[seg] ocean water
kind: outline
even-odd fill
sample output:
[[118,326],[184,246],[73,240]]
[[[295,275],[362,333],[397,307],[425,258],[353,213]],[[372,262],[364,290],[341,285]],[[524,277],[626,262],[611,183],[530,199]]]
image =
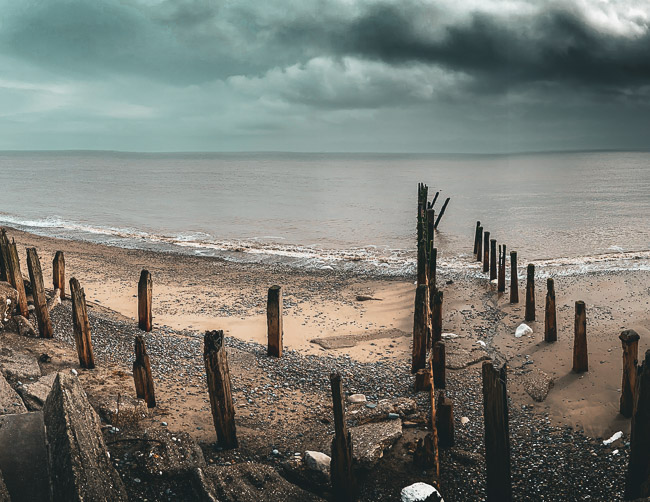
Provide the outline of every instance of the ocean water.
[[500,155],[442,155],[218,153],[156,154],[105,152],[0,152],[0,223],[44,235],[87,240],[120,246],[214,256],[236,261],[283,262],[296,267],[351,270],[379,275],[408,275],[414,272],[417,186],[420,181],[429,185],[430,198],[438,191],[437,211],[446,197],[452,198],[436,235],[440,266],[467,270],[467,256],[472,252],[475,224],[478,219],[497,241],[518,252],[520,263],[534,262],[560,273],[577,273],[605,269],[650,269],[650,153],[628,152],[600,152]]

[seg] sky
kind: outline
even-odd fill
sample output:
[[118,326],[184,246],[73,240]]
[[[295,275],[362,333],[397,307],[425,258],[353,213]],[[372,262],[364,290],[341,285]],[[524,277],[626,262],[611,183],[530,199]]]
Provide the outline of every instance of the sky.
[[262,151],[478,153],[597,149],[650,150],[650,0],[163,0],[0,0],[0,150],[83,149],[138,151]]

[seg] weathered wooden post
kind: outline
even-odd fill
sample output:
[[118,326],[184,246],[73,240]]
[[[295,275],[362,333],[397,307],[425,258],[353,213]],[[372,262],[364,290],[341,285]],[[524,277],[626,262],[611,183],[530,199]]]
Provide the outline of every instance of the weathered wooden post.
[[352,468],[353,455],[352,454],[352,440],[345,421],[345,412],[342,389],[341,377],[339,373],[331,373],[330,380],[332,392],[335,432],[335,436],[332,441],[331,452],[331,467],[330,472],[331,482],[334,494],[336,500],[347,501],[351,501],[356,500],[357,490]]
[[510,304],[519,303],[518,288],[518,282],[517,259],[517,251],[511,251],[510,254],[511,274],[510,289]]
[[490,281],[497,279],[497,243],[496,239],[491,239],[490,242]]
[[490,232],[486,231],[485,230],[484,234],[483,251],[483,272],[485,273],[489,271],[489,263],[490,247],[489,249],[490,243]]
[[224,335],[222,330],[205,332],[204,339],[204,360],[206,371],[208,390],[215,429],[217,434],[217,444],[225,449],[237,448],[238,444],[234,417],[235,413],[232,397],[230,377],[226,351],[224,344]]
[[427,316],[427,286],[423,284],[418,286],[416,290],[414,312],[413,344],[412,359],[412,365],[411,372],[415,373],[419,370],[425,368],[426,364],[427,338],[427,327],[428,323]]
[[415,391],[417,392],[424,391],[429,391],[431,384],[430,376],[431,378],[431,372],[427,368],[421,369],[416,372],[415,377]]
[[544,338],[546,342],[553,342],[557,341],[556,305],[555,298],[554,279],[548,277],[547,282],[547,290],[545,310],[545,333]]
[[268,289],[267,308],[268,349],[267,352],[269,356],[281,357],[283,348],[283,321],[282,316],[283,302],[281,286],[275,285]]
[[62,300],[65,299],[65,262],[64,255],[63,251],[57,251],[53,260],[53,288],[60,291],[60,297]]
[[[438,440],[437,421],[437,417],[435,385],[433,379],[433,373],[431,376],[430,396],[431,414],[431,419],[430,424],[432,432],[427,436],[428,440],[425,441],[431,446],[431,456],[433,472],[433,477],[434,485],[439,486],[440,476]],[[432,361],[428,368],[432,373]]]
[[430,207],[433,208],[438,198],[440,193],[441,192],[437,191],[434,196],[431,203],[430,202]]
[[138,286],[138,303],[139,325],[140,329],[146,332],[150,332],[152,329],[152,281],[151,274],[146,270],[142,270]]
[[454,446],[455,440],[453,414],[453,402],[448,397],[443,397],[438,401],[437,412],[437,421],[438,443],[439,447],[444,448],[448,448]]
[[93,351],[91,339],[91,330],[88,318],[84,289],[80,285],[77,279],[73,277],[70,280],[70,292],[72,303],[72,309],[73,329],[80,366],[87,369],[95,368]]
[[635,401],[631,423],[630,452],[624,496],[625,500],[633,500],[650,496],[650,457],[648,453],[650,449],[650,349],[645,352],[645,359],[639,368],[636,377],[637,379]]
[[576,301],[575,306],[574,344],[573,359],[573,371],[578,372],[588,371],[588,358],[586,332],[586,318],[585,303],[582,301]]
[[445,344],[441,341],[434,342],[432,353],[432,359],[434,382],[435,389],[444,389],[446,386],[446,367]]
[[483,228],[484,227],[480,226],[477,231],[478,237],[478,242],[476,256],[476,261],[481,262],[483,261]]
[[154,386],[149,358],[142,335],[135,335],[135,360],[133,364],[133,375],[137,398],[144,399],[147,404],[148,408],[154,408],[156,404]]
[[636,387],[638,348],[639,335],[633,330],[625,330],[618,336],[622,343],[623,353],[623,368],[621,392],[620,403],[620,412],[624,417],[628,418],[632,417]]
[[434,241],[435,237],[434,225],[435,217],[435,210],[431,208],[426,210],[427,232],[427,250],[430,250]]
[[478,251],[479,242],[480,238],[479,229],[481,228],[480,224],[480,220],[476,222],[475,234],[473,251],[474,255],[476,255]]
[[[0,237],[0,282],[11,282],[8,275],[7,271],[8,265],[8,257],[6,249],[4,245],[4,241]],[[1,231],[4,232],[4,229]]]
[[27,248],[27,258],[28,270],[32,288],[32,292],[40,337],[45,338],[53,338],[53,330],[47,306],[47,300],[45,293],[41,266],[39,257],[35,248]]
[[442,310],[443,304],[443,291],[438,290],[434,293],[433,302],[433,307],[431,316],[432,324],[432,343],[440,342],[442,338],[442,318],[443,314]]
[[18,309],[21,316],[29,318],[29,312],[22,273],[21,273],[19,257],[15,241],[9,242],[6,232],[3,228],[0,232],[0,248],[2,248],[3,260],[5,260],[6,272],[8,282],[18,291]]
[[[437,248],[431,247],[429,254],[428,279],[428,283],[430,295],[430,299],[432,296],[435,292],[437,288],[436,284],[437,264]],[[430,243],[433,245],[433,242]]]
[[497,292],[501,293],[505,292],[506,282],[505,278],[506,262],[506,244],[499,246],[499,255],[498,278],[498,283]]
[[487,485],[486,489],[487,501],[494,502],[508,502],[512,500],[510,453],[507,394],[506,383],[506,367],[505,363],[499,370],[494,368],[492,361],[484,361],[482,367],[482,374],[484,405],[485,447],[485,456]]
[[535,268],[533,264],[528,264],[527,269],[526,299],[525,312],[525,321],[535,321],[536,317],[535,308],[535,291],[534,284]]
[[437,218],[435,223],[434,228],[437,229],[446,209],[447,206],[451,198],[447,198],[444,203]]
[[427,258],[426,241],[423,239],[418,242],[417,274],[417,285],[427,285]]

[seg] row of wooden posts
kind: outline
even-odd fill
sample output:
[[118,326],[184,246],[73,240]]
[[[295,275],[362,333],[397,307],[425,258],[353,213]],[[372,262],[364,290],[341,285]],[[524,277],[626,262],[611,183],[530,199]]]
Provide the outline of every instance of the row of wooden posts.
[[[625,418],[632,418],[630,459],[626,481],[625,500],[650,496],[650,425],[650,349],[646,352],[644,364],[637,368],[639,334],[632,330],[625,330],[620,335],[623,351],[623,371],[619,411]],[[482,368],[484,405],[487,493],[487,501],[512,501],[506,379],[506,363],[496,369],[491,361],[485,361]],[[506,245],[499,246],[498,268],[496,264],[496,242],[477,220],[474,243],[474,252],[477,261],[483,261],[483,271],[489,273],[490,280],[497,279],[497,289],[499,293],[505,292],[505,267]],[[577,372],[588,371],[588,358],[586,334],[586,309],[584,301],[575,301],[574,339],[572,371]],[[551,343],[557,341],[557,326],[554,279],[548,277],[544,324],[544,341]],[[535,264],[528,264],[527,270],[525,321],[535,321]],[[517,251],[510,251],[511,268],[510,303],[518,303],[517,262]]]

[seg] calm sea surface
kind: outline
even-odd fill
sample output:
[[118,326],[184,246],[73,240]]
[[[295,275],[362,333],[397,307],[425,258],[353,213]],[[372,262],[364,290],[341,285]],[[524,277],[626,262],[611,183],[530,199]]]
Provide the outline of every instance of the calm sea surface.
[[491,236],[519,253],[521,263],[532,261],[580,273],[596,268],[649,268],[650,255],[650,153],[570,153],[510,155],[453,155],[291,154],[141,154],[106,152],[0,152],[0,222],[40,234],[88,240],[120,246],[219,256],[238,261],[280,261],[307,268],[345,268],[372,273],[403,275],[413,272],[415,238],[417,182],[427,182],[431,198],[439,189],[438,210],[446,197],[452,198],[436,236],[442,266],[457,267],[472,250],[475,221],[480,220]]

